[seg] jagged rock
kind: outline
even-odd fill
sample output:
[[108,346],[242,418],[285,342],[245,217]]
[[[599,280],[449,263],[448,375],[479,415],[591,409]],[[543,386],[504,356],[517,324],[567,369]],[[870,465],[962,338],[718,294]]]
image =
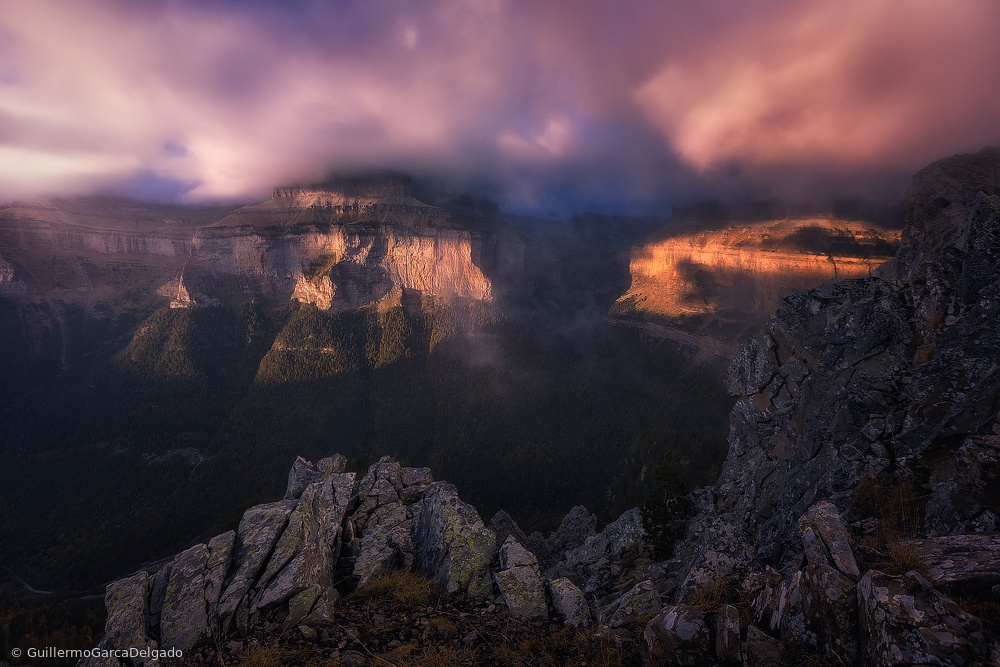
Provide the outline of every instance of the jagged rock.
[[937,665],[966,664],[989,664],[988,647],[980,620],[964,612],[949,598],[938,591],[921,575],[914,571],[901,576],[891,576],[871,569],[861,580],[857,589],[858,603],[860,608],[862,655],[867,665],[903,665],[920,664]]
[[715,652],[719,661],[724,664],[737,664],[741,662],[741,626],[739,610],[731,605],[725,605],[716,612],[715,641]]
[[615,628],[633,623],[642,618],[656,614],[663,607],[659,595],[651,581],[645,580],[637,584],[622,596],[609,622],[610,627]]
[[966,534],[964,535],[952,535],[909,542],[914,551],[927,565],[927,577],[935,587],[950,588],[956,586],[966,590],[990,590],[1000,583],[1000,535]]
[[[227,579],[219,604],[220,628],[223,634],[227,632],[234,617],[242,606],[244,618],[249,611],[247,602],[244,598],[255,582],[256,578],[264,566],[287,523],[289,516],[298,504],[296,500],[284,500],[250,508],[244,513],[237,531],[234,548],[235,556],[235,565],[232,573]],[[245,626],[240,628],[245,633]]]
[[743,665],[747,667],[779,667],[789,664],[782,643],[752,625],[747,628],[747,636],[742,645]]
[[672,665],[701,665],[714,663],[714,653],[709,628],[703,612],[686,605],[672,605],[664,608],[648,623],[644,631],[644,646],[646,657],[655,664]]
[[523,544],[539,557],[540,566],[543,570],[547,570],[565,557],[566,553],[579,547],[589,538],[594,536],[597,523],[597,517],[586,510],[585,506],[579,505],[572,508],[562,520],[559,527],[546,538],[536,532],[531,534]]
[[[836,506],[826,500],[813,505],[800,519],[799,523],[804,542],[809,541],[805,551],[807,558],[814,564],[825,563],[828,557],[840,572],[856,582],[860,577],[860,571],[850,545],[850,539]],[[817,542],[816,538],[822,541]]]
[[[147,602],[151,583],[148,573],[141,571],[126,578],[117,581],[108,586],[105,596],[105,604],[108,611],[108,618],[105,625],[105,633],[97,647],[104,649],[126,650],[133,648],[141,649],[158,647],[157,642],[146,638],[148,618]],[[89,661],[81,661],[82,665],[93,666],[107,664],[117,664],[117,660],[104,661],[97,659]]]
[[563,620],[565,625],[572,627],[584,627],[589,625],[591,617],[589,608],[582,591],[567,578],[559,578],[546,583],[546,588],[551,605],[557,616]]
[[210,552],[206,544],[199,544],[179,554],[172,563],[170,576],[161,612],[161,646],[186,651],[206,640],[210,635],[210,628],[207,603],[205,598],[206,584],[205,578]]
[[334,565],[339,554],[340,528],[352,495],[355,473],[331,473],[319,481],[311,483],[304,491],[271,555],[266,569],[255,587],[259,591],[251,606],[251,611],[285,600],[308,588],[315,586],[322,590],[332,585]]
[[606,595],[614,591],[619,578],[625,572],[621,564],[624,558],[642,556],[645,533],[638,508],[633,508],[620,516],[616,521],[609,524],[598,534],[590,537],[580,546],[566,553],[565,558],[544,574],[549,579],[565,576],[580,582],[580,586],[585,595]]
[[489,570],[495,551],[495,536],[485,526],[474,508],[460,500],[454,486],[446,482],[434,482],[425,492],[422,511],[414,529],[413,538],[415,556],[414,565],[417,570],[426,574],[446,587],[449,592],[464,591],[481,595],[489,595],[492,589]]
[[494,579],[512,616],[527,618],[549,618],[544,591],[536,557],[515,540],[514,536],[508,536],[499,551],[500,568],[494,575]]
[[354,565],[354,575],[358,586],[364,586],[374,577],[398,568],[409,569],[413,562],[413,545],[411,535],[411,522],[407,514],[407,508],[400,502],[394,502],[379,509],[360,540],[360,550]]
[[506,540],[508,536],[513,536],[518,543],[530,549],[528,538],[514,519],[505,510],[498,510],[488,524],[488,528],[493,531],[496,537],[498,551]]
[[400,477],[403,489],[400,495],[403,503],[408,505],[417,502],[422,496],[426,489],[433,481],[431,469],[427,467],[416,468],[410,467],[403,467],[400,472]]
[[218,605],[222,593],[224,581],[231,559],[236,536],[235,531],[230,530],[211,539],[208,544],[209,558],[206,565],[205,586],[205,594],[210,622],[216,622],[218,617]]

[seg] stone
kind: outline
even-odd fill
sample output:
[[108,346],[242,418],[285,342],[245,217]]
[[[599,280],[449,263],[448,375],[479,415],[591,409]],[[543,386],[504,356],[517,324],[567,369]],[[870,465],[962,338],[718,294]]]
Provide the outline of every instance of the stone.
[[652,581],[646,580],[637,584],[623,595],[609,622],[610,627],[615,628],[631,624],[639,620],[655,615],[663,607],[659,594],[654,587]]
[[209,548],[204,544],[199,544],[179,554],[173,561],[161,613],[161,647],[167,649],[172,648],[187,651],[205,641],[211,636],[211,628],[209,622],[207,601],[205,597],[206,585],[205,576],[210,553]]
[[812,505],[799,520],[800,530],[804,537],[810,533],[818,537],[821,542],[822,552],[815,549],[806,551],[806,555],[811,557],[811,562],[818,565],[820,557],[825,555],[840,572],[855,582],[860,578],[860,571],[851,548],[849,536],[836,506],[826,500]]
[[741,660],[741,626],[739,610],[731,605],[725,605],[716,612],[715,641],[715,653],[718,660],[724,664],[739,664]]
[[322,590],[332,585],[334,567],[338,556],[341,526],[349,504],[355,477],[354,473],[334,473],[308,486],[303,493],[271,555],[266,569],[255,587],[258,592],[251,606],[251,611],[281,602],[313,585]]
[[528,539],[514,519],[505,510],[498,510],[490,521],[488,527],[496,536],[498,552],[508,536],[513,536],[518,543],[530,549]]
[[147,629],[148,636],[155,637],[160,637],[160,620],[162,608],[170,575],[171,563],[167,563],[156,572],[153,576],[150,583],[150,594],[148,607],[149,619],[149,625]]
[[285,500],[250,508],[244,513],[237,531],[234,546],[235,562],[232,573],[228,576],[219,603],[219,614],[221,634],[226,634],[234,617],[267,561],[287,523],[289,516],[298,504],[296,500]]
[[909,542],[914,551],[927,565],[927,577],[935,587],[948,589],[956,587],[966,590],[989,590],[1000,583],[1000,534],[965,534],[963,535],[951,535],[920,540],[913,540]]
[[711,664],[715,657],[711,635],[704,613],[693,607],[685,605],[671,605],[665,607],[647,624],[643,634],[644,644],[644,654],[647,660],[653,664],[676,665],[698,665]]
[[494,575],[494,579],[504,601],[513,617],[548,619],[548,614],[545,593],[535,556],[516,541],[513,536],[508,536],[499,551],[500,569]]
[[742,647],[743,663],[744,667],[779,667],[790,664],[780,641],[751,625],[747,629],[747,635]]
[[589,512],[584,506],[579,505],[572,508],[563,518],[558,528],[545,539],[538,533],[533,533],[524,544],[534,552],[539,557],[541,569],[548,569],[563,559],[567,553],[579,547],[589,538],[594,536],[597,523],[597,517]]
[[990,664],[989,649],[981,621],[961,610],[952,600],[933,588],[930,582],[914,570],[900,576],[891,576],[871,569],[862,578],[857,588],[858,603],[860,610],[860,633],[863,661],[871,665],[952,664]]
[[607,525],[601,532],[586,539],[582,545],[566,553],[564,559],[544,573],[550,579],[565,576],[580,582],[580,587],[586,596],[595,595],[602,596],[614,592],[624,571],[621,565],[623,560],[643,556],[645,532],[638,507],[625,512],[615,521]]
[[376,520],[369,525],[360,542],[360,551],[355,561],[353,574],[359,587],[367,584],[372,578],[389,572],[394,569],[410,569],[413,561],[413,546],[411,534],[411,523],[404,505],[398,501],[380,508]]
[[567,578],[560,578],[546,582],[546,588],[551,606],[558,618],[562,619],[565,625],[576,628],[589,626],[591,618],[590,610],[582,591]]
[[414,556],[414,568],[442,584],[449,592],[463,591],[473,594],[488,596],[492,591],[489,569],[495,553],[495,536],[486,528],[474,507],[460,500],[454,485],[446,482],[435,482],[429,486],[424,496],[422,512],[413,532]]
[[236,535],[235,531],[230,530],[211,539],[208,544],[209,556],[206,566],[205,583],[205,596],[208,608],[208,615],[210,622],[215,623],[218,618],[218,605],[222,592],[224,580],[229,567],[235,542]]
[[[148,620],[147,602],[150,590],[151,578],[144,570],[114,582],[108,586],[105,596],[105,603],[108,613],[104,636],[98,644],[98,648],[123,650],[132,649],[158,648],[157,642],[147,638],[146,631]],[[81,661],[81,664],[90,665],[102,664],[99,659],[90,661]]]

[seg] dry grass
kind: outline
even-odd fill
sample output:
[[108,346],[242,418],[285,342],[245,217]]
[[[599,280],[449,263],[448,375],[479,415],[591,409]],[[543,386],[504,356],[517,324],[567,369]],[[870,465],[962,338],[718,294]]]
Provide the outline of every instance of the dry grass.
[[880,568],[886,573],[892,575],[902,575],[914,569],[926,577],[929,571],[927,563],[919,554],[910,542],[900,540],[889,543],[883,550],[884,555]]
[[380,656],[374,661],[373,665],[394,665],[398,667],[453,667],[465,664],[477,664],[475,651],[471,649],[450,647],[428,647],[419,649],[411,645],[404,645]]
[[246,649],[240,656],[239,667],[282,667],[285,663],[282,650],[276,646],[259,646]]
[[953,601],[965,612],[977,617],[982,621],[985,628],[989,632],[996,638],[1000,638],[1000,602],[993,600],[987,600],[977,597],[959,594],[952,596]]
[[705,612],[713,612],[727,604],[739,605],[742,600],[741,592],[735,577],[729,576],[723,576],[695,588],[685,597],[685,603]]
[[398,570],[374,578],[367,584],[350,595],[359,599],[368,599],[391,600],[401,604],[410,605],[426,604],[436,597],[442,595],[442,590],[438,584],[423,576],[409,572]]

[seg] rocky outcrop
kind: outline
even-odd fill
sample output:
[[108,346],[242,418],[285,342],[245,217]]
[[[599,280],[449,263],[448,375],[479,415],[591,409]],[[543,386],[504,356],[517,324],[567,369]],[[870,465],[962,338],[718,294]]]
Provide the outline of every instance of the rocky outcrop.
[[[189,548],[152,573],[139,572],[108,587],[108,642],[188,652],[208,643],[216,645],[234,636],[247,636],[266,623],[284,633],[297,630],[305,636],[316,636],[315,628],[329,627],[343,596],[396,569],[423,574],[450,593],[483,596],[505,606],[512,618],[538,623],[554,616],[573,628],[587,626],[594,614],[577,582],[589,586],[617,609],[614,626],[626,626],[658,610],[659,594],[651,581],[624,585],[635,572],[634,564],[645,548],[637,509],[560,555],[573,579],[542,577],[536,556],[516,539],[524,534],[505,512],[492,522],[508,531],[498,550],[495,534],[485,526],[475,508],[461,500],[453,484],[434,481],[429,468],[404,467],[390,457],[382,457],[357,481],[355,473],[343,472],[347,459],[337,454],[314,463],[299,457],[290,468],[284,500],[249,508],[244,514],[238,529]],[[594,528],[589,516],[576,509],[562,526],[584,525],[584,529],[563,529],[560,543],[573,544]]]
[[446,482],[435,482],[429,486],[425,493],[419,521],[414,531],[415,567],[443,585],[450,592],[462,591],[489,596],[492,590],[489,573],[491,563],[495,554],[495,535],[485,527],[475,508],[461,501],[454,486]]
[[963,611],[951,600],[933,588],[923,576],[914,570],[902,576],[889,576],[875,570],[867,572],[858,587],[858,600],[861,616],[863,659],[867,665],[985,665],[990,663],[989,649],[981,621]]
[[508,536],[499,551],[499,568],[494,574],[494,579],[504,601],[513,616],[519,617],[548,619],[548,614],[545,593],[535,556],[515,540],[514,536]]

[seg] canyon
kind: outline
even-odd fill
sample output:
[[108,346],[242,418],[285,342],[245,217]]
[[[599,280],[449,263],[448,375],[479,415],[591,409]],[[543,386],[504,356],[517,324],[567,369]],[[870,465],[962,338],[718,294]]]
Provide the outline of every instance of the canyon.
[[[288,474],[284,499],[248,508],[235,528],[110,584],[106,597],[109,619],[102,647],[184,648],[188,665],[253,656],[268,642],[284,657],[303,644],[324,659],[360,664],[437,655],[404,614],[383,649],[385,616],[365,624],[355,610],[385,592],[385,576],[415,576],[465,608],[471,630],[461,641],[465,662],[490,664],[510,658],[507,633],[494,632],[499,618],[512,633],[533,633],[591,660],[595,646],[616,647],[620,661],[657,665],[994,665],[1000,663],[1000,633],[994,613],[1000,603],[1000,497],[1000,382],[998,334],[1000,234],[1000,151],[989,149],[940,161],[916,175],[905,201],[906,228],[893,261],[864,277],[835,280],[786,298],[761,329],[742,342],[728,371],[727,386],[736,401],[729,416],[728,453],[716,482],[686,494],[665,476],[643,508],[627,509],[597,532],[598,519],[584,507],[573,508],[550,535],[527,534],[509,514],[499,510],[487,524],[449,482],[433,481],[431,469],[406,466],[387,456],[367,467],[362,478],[346,471],[347,457],[333,454],[314,463],[298,457]],[[396,607],[420,618],[442,613],[441,597],[435,605]],[[566,642],[562,627],[572,628],[578,643]],[[942,205],[946,193],[966,193]]]

